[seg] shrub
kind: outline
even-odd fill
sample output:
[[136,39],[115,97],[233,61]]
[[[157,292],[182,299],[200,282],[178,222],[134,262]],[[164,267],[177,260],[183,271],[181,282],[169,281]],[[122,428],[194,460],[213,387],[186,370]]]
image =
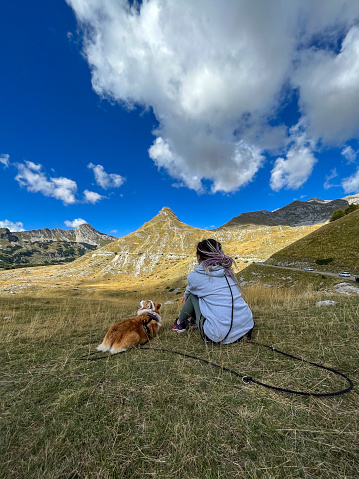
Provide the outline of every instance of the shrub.
[[316,262],[316,264],[320,265],[324,265],[328,264],[332,262],[334,258],[326,258],[322,259],[318,259],[314,262]]
[[345,215],[349,214],[354,211],[358,209],[359,207],[359,205],[352,204],[348,206],[344,211]]
[[345,212],[341,209],[339,209],[335,211],[329,221],[331,222],[335,221],[340,218],[344,216],[345,216]]

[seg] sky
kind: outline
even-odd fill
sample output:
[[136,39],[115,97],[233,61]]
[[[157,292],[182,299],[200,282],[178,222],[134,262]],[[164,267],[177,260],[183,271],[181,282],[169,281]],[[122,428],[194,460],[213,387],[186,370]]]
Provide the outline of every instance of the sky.
[[218,227],[243,212],[278,209],[295,200],[305,201],[315,197],[329,200],[359,193],[359,4],[356,0],[224,0],[150,0],[139,2],[124,0],[19,0],[0,3],[1,74],[0,81],[0,226],[15,231],[43,228],[69,229],[86,222],[101,232],[121,237],[137,229],[166,206],[170,207],[181,221],[195,227],[210,229]]

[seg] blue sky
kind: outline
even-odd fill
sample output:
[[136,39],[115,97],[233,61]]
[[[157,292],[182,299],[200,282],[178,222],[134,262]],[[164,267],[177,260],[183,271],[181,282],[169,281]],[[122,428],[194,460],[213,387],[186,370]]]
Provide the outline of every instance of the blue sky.
[[101,232],[122,236],[135,230],[158,213],[163,206],[169,206],[182,222],[202,228],[218,227],[242,212],[282,207],[295,199],[305,200],[315,197],[334,199],[359,192],[359,6],[357,1],[331,0],[254,1],[228,0],[224,10],[222,2],[207,0],[150,0],[138,5],[122,0],[19,0],[15,2],[2,2],[0,10],[1,65],[0,86],[1,123],[0,134],[0,225],[11,229],[70,228],[85,220]]

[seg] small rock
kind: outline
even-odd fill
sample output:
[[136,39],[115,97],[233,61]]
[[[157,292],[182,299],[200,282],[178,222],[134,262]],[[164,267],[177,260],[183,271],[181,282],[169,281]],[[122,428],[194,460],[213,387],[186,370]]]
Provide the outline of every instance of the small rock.
[[2,319],[6,320],[10,319],[13,317],[9,316],[7,316]]
[[174,304],[174,302],[172,301],[167,301],[164,303],[165,305],[170,304]]
[[316,303],[317,308],[318,307],[327,306],[333,306],[337,304],[336,301],[330,300],[323,300],[325,301],[320,301]]

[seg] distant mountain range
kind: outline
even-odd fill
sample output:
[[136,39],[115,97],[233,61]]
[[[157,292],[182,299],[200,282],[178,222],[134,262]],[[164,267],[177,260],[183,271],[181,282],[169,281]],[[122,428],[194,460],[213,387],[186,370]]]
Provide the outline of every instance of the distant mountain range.
[[[32,265],[56,264],[70,262],[88,253],[94,253],[83,258],[86,264],[91,263],[89,270],[79,271],[80,276],[93,274],[110,275],[128,274],[136,276],[156,274],[156,268],[165,269],[167,273],[185,274],[194,257],[193,253],[194,245],[201,239],[212,236],[222,242],[228,248],[228,252],[236,257],[239,263],[265,260],[272,254],[313,231],[329,220],[335,210],[347,208],[350,203],[359,203],[359,194],[331,201],[316,198],[306,201],[295,201],[288,205],[272,212],[266,211],[258,211],[239,215],[221,227],[211,231],[203,230],[182,223],[169,208],[164,207],[157,216],[136,231],[120,239],[98,232],[90,224],[83,224],[73,230],[45,229],[17,232],[11,232],[6,228],[0,228],[0,268],[5,268]],[[100,247],[99,252],[93,252]]]
[[233,218],[223,226],[243,225],[250,224],[273,226],[278,225],[296,226],[311,225],[320,223],[324,223],[328,221],[336,210],[341,209],[345,209],[352,203],[359,202],[359,195],[354,195],[350,197],[328,201],[315,198],[306,201],[295,201],[279,209],[270,212],[265,210],[245,213]]
[[18,232],[12,232],[6,228],[0,228],[0,268],[5,268],[21,266],[30,264],[33,265],[54,264],[72,261],[86,253],[94,250],[118,239],[118,238],[101,233],[96,230],[89,224],[83,224],[73,230],[49,229],[48,228],[42,229]]
[[240,270],[253,261],[264,261],[274,253],[320,227],[320,224],[295,227],[285,226],[268,226],[254,225],[223,227],[213,231],[198,229],[185,224],[179,220],[170,208],[164,207],[157,215],[134,232],[94,251],[86,254],[71,263],[44,268],[25,268],[15,271],[3,271],[0,275],[0,294],[8,292],[34,292],[38,291],[42,294],[61,294],[61,289],[72,287],[76,295],[85,288],[90,291],[113,290],[111,294],[118,295],[118,290],[147,288],[162,289],[183,283],[187,275],[196,263],[196,243],[204,238],[213,237],[221,242],[226,253],[234,257]]
[[61,241],[81,243],[92,245],[98,247],[102,246],[118,239],[118,238],[102,233],[93,228],[90,224],[85,223],[71,230],[64,230],[56,228],[51,230],[47,228],[43,229],[32,230],[13,233],[12,234],[17,236],[19,243],[24,244],[27,242],[52,241]]

